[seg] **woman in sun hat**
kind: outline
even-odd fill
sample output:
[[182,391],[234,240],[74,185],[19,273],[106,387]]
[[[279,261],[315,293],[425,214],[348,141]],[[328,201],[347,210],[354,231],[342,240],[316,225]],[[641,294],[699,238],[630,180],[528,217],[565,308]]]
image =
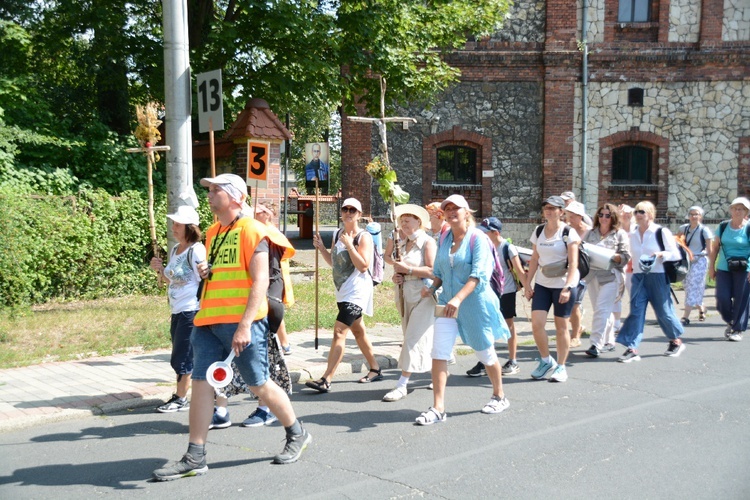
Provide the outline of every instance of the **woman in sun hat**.
[[164,413],[189,410],[189,403],[186,396],[189,388],[193,366],[193,356],[190,338],[193,328],[193,319],[199,308],[197,293],[201,279],[196,265],[206,259],[206,248],[201,242],[201,231],[199,225],[199,215],[194,208],[182,204],[173,214],[166,215],[172,222],[172,233],[178,243],[171,250],[168,264],[165,268],[162,258],[153,257],[150,265],[168,284],[168,295],[171,312],[171,322],[170,331],[172,343],[171,365],[176,374],[177,380],[176,391],[168,401],[158,407],[157,411]]
[[743,334],[747,328],[748,318],[748,303],[750,299],[750,286],[747,282],[750,278],[748,263],[750,259],[750,244],[748,223],[747,218],[750,213],[750,200],[744,197],[738,197],[732,201],[729,208],[731,219],[720,224],[717,230],[709,263],[709,277],[716,280],[716,301],[717,309],[726,325],[725,336],[729,341],[741,341]]
[[420,293],[423,287],[432,285],[432,270],[437,246],[434,240],[423,231],[429,224],[429,214],[424,208],[413,204],[397,205],[394,215],[403,236],[399,241],[399,261],[391,261],[394,269],[393,282],[398,285],[396,292],[404,298],[396,297],[396,304],[402,316],[402,329],[404,337],[398,365],[402,372],[396,387],[384,396],[383,401],[393,402],[406,397],[409,379],[412,373],[424,373],[430,371],[432,363],[431,352],[433,341],[435,299],[432,294],[422,297]]

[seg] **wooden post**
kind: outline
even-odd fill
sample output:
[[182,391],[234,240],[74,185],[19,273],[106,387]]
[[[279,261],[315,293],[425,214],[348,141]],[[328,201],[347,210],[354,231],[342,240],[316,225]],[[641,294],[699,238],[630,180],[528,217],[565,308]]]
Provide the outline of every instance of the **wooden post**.
[[[318,328],[319,330],[319,251],[316,250],[315,255],[315,332],[314,347],[317,352],[319,345]],[[315,183],[315,231],[316,235],[320,236],[319,227],[319,189],[318,180],[316,176]]]

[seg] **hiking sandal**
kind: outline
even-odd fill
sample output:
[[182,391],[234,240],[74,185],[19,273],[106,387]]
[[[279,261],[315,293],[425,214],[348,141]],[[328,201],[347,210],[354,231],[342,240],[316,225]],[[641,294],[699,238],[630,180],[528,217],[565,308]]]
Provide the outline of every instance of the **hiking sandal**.
[[326,393],[330,391],[331,383],[324,378],[322,376],[320,380],[315,381],[311,380],[306,382],[305,385],[310,388],[315,390],[321,393]]
[[[381,367],[376,370],[371,368],[368,372],[366,376],[361,378],[358,383],[367,383],[379,381],[383,380],[382,369]],[[370,374],[374,374],[376,375],[370,378]]]
[[434,424],[434,423],[446,421],[447,417],[446,413],[442,413],[437,410],[433,407],[431,407],[426,411],[422,413],[417,417],[415,421],[417,425],[425,426]]

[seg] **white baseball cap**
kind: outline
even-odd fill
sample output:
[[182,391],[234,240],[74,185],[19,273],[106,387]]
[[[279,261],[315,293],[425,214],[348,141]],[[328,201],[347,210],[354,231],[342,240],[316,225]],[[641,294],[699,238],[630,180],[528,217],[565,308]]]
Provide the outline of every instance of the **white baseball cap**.
[[467,210],[471,210],[468,203],[464,197],[458,194],[454,194],[445,199],[441,204],[441,208],[443,211],[450,202],[460,208],[463,208]]
[[201,186],[206,187],[210,187],[211,184],[224,185],[230,185],[240,191],[243,195],[247,196],[248,194],[246,181],[236,174],[224,173],[212,178],[202,178],[200,181]]
[[345,207],[351,207],[356,208],[358,212],[362,213],[362,206],[360,202],[360,201],[355,198],[348,198],[344,200],[342,204],[342,208]]
[[199,215],[195,209],[187,205],[180,205],[174,214],[168,214],[167,217],[173,221],[182,224],[187,225],[191,224],[194,225],[199,226],[200,222],[199,219]]
[[746,209],[750,211],[750,200],[747,199],[749,198],[743,197],[737,197],[731,202],[730,207],[736,205],[743,205]]

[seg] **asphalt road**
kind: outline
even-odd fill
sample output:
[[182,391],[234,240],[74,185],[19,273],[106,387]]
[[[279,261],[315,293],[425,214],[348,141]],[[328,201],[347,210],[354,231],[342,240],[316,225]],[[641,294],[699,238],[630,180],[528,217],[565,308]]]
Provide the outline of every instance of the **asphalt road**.
[[[512,406],[503,414],[487,416],[478,411],[491,395],[488,378],[470,379],[463,373],[476,362],[473,354],[461,355],[451,371],[447,394],[448,421],[428,427],[414,426],[414,418],[433,402],[426,375],[415,376],[409,397],[397,403],[383,403],[379,399],[394,386],[398,371],[389,370],[385,381],[366,385],[356,383],[357,374],[337,378],[329,395],[314,395],[295,386],[294,407],[313,436],[313,441],[298,463],[286,466],[270,465],[271,457],[282,449],[283,430],[278,426],[248,429],[236,426],[210,432],[208,449],[209,471],[205,476],[164,483],[149,482],[152,470],[180,457],[187,447],[187,413],[163,415],[144,409],[51,424],[0,434],[0,499],[148,496],[175,499],[256,497],[261,498],[573,498],[750,498],[750,371],[744,361],[750,359],[750,337],[740,343],[724,342],[721,328],[715,323],[689,327],[686,336],[687,350],[678,358],[663,357],[666,341],[656,326],[648,326],[641,349],[642,361],[625,365],[613,361],[621,350],[594,360],[586,359],[580,347],[568,363],[569,382],[556,384],[529,379],[537,353],[532,345],[520,348],[521,374],[505,378],[505,389]],[[254,409],[254,403],[238,400],[229,406],[236,424]]]

